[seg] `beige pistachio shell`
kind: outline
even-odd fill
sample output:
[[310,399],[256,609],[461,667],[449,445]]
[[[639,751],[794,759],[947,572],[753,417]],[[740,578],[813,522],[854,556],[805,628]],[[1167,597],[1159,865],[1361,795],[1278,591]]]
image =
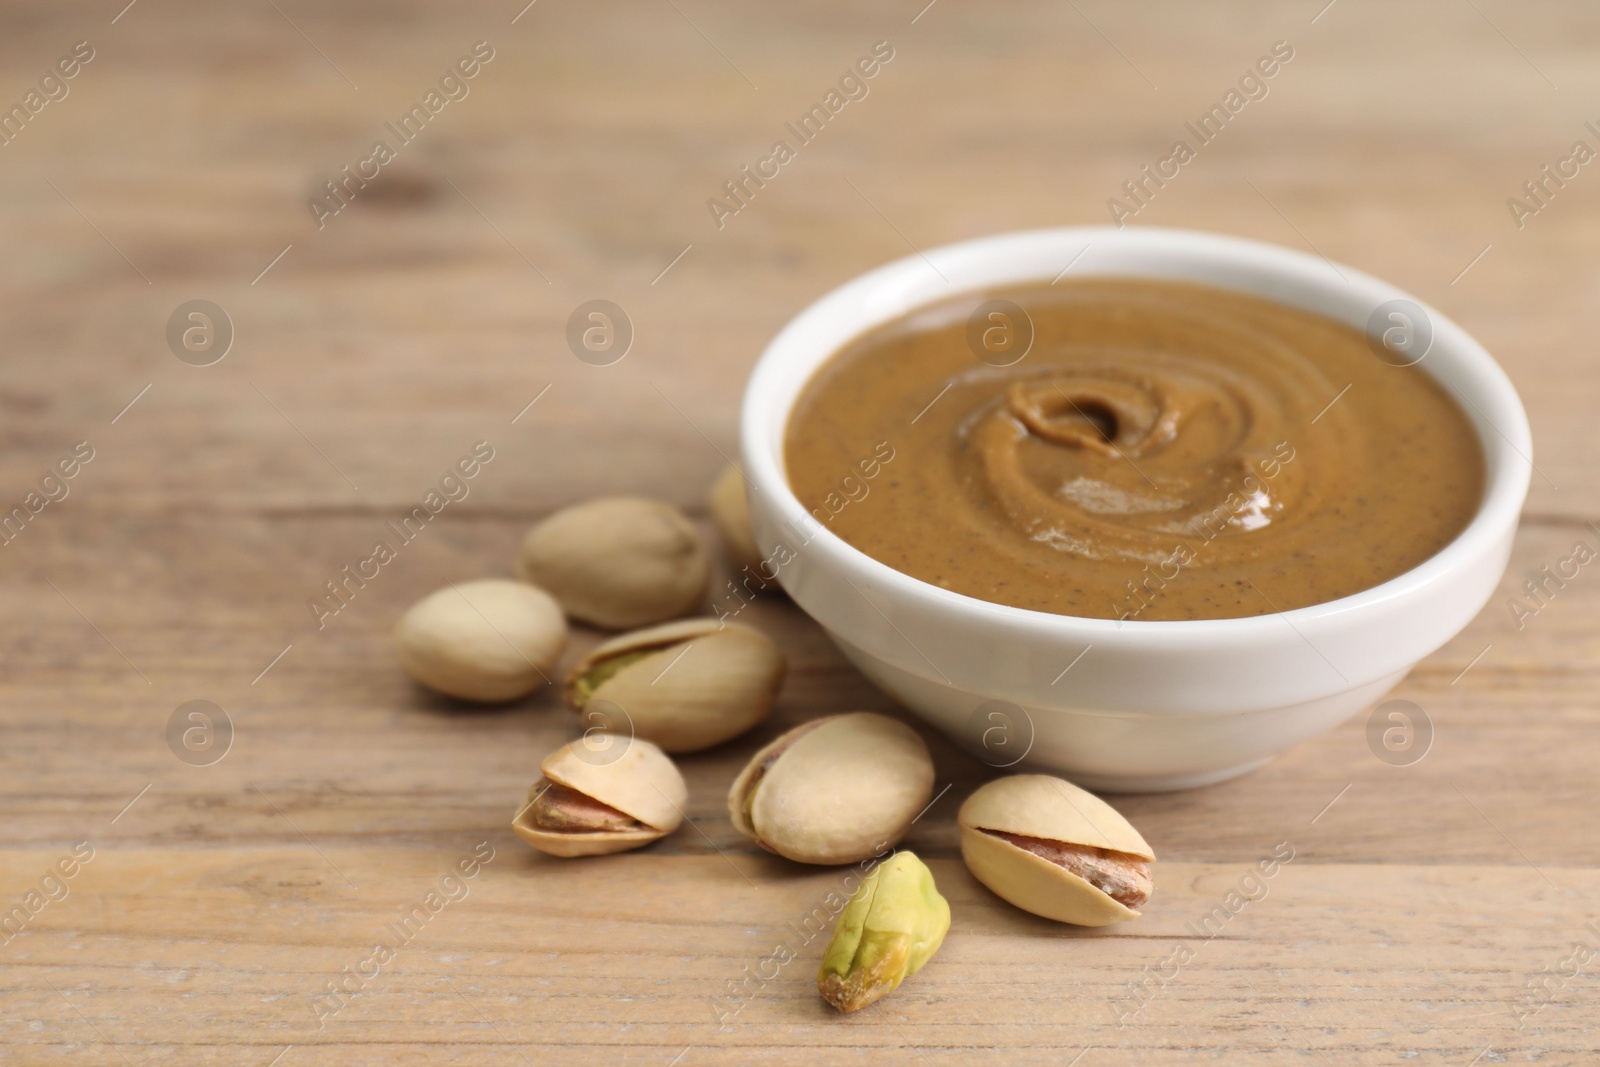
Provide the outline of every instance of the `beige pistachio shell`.
[[785,660],[773,641],[755,630],[709,618],[678,621],[620,636],[598,646],[574,668],[567,681],[567,702],[577,709],[600,707],[609,716],[612,705],[621,709],[636,736],[652,741],[668,752],[685,753],[712,747],[745,732],[768,716],[785,672]]
[[687,800],[687,785],[672,760],[650,741],[613,734],[590,734],[558,749],[541,763],[541,772],[548,779],[596,799],[664,833],[679,827]]
[[520,576],[551,591],[570,617],[604,628],[619,629],[649,625],[689,613],[703,601],[709,577],[709,558],[693,526],[680,511],[664,501],[634,497],[614,497],[594,500],[561,510],[531,528],[518,556]]
[[630,816],[642,824],[638,829],[567,832],[548,830],[534,824],[529,814],[543,784],[537,781],[513,824],[514,831],[529,844],[549,854],[567,857],[614,853],[636,848],[664,837],[681,824],[688,791],[679,770],[663,752],[651,743],[622,735],[590,734],[553,752],[541,764],[543,779],[574,790]]
[[975,877],[999,896],[1025,911],[1059,921],[1088,926],[1103,926],[1140,915],[1078,875],[1008,841],[983,832],[989,830],[1121,852],[1150,861],[1156,857],[1141,835],[1120,813],[1099,798],[1064,780],[1044,775],[1016,775],[986,784],[970,796],[957,814],[963,858]]
[[883,715],[859,712],[827,717],[793,729],[759,751],[735,781],[728,797],[733,825],[763,848],[798,862],[841,865],[878,855],[901,839],[931,798],[935,770],[925,744],[909,726]]
[[582,832],[565,832],[546,829],[537,825],[533,819],[532,810],[542,791],[549,787],[549,783],[542,780],[530,788],[528,799],[512,823],[513,830],[529,845],[548,854],[566,858],[610,854],[641,847],[665,836],[664,832],[650,827],[627,830],[606,830]]
[[1153,860],[1155,855],[1146,841],[1121,813],[1097,796],[1063,779],[1041,774],[1021,774],[998,779],[979,788],[962,804],[957,817],[960,825],[1103,848]]
[[639,651],[658,650],[713,633],[727,625],[712,616],[677,620],[616,635],[595,646],[569,673],[569,687],[572,681],[596,664],[613,657]]
[[737,467],[729,464],[712,485],[708,500],[708,509],[720,536],[727,555],[735,568],[749,567],[753,570],[760,570],[763,558],[752,531],[745,480]]
[[399,620],[394,633],[395,652],[404,670],[420,684],[453,697],[480,702],[499,702],[515,699],[545,683],[567,637],[567,625],[557,602],[542,589],[510,579],[489,579],[456,584],[439,590],[416,602]]

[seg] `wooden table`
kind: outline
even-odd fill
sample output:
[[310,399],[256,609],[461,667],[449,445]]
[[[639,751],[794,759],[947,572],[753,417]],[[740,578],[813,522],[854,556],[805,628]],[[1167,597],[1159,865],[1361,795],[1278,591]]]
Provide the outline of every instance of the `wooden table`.
[[[0,1060],[7,1064],[1084,1064],[1596,1063],[1599,963],[1572,945],[1600,946],[1596,677],[1600,581],[1586,568],[1520,626],[1508,604],[1528,575],[1566,555],[1600,509],[1595,443],[1599,172],[1585,165],[1518,226],[1506,200],[1593,134],[1600,18],[1582,3],[1228,3],[814,4],[771,11],[711,1],[418,3],[108,1],[85,5],[10,4],[0,16],[0,100],[18,100],[83,39],[95,55],[0,151],[0,278],[7,347],[0,373],[0,505],[12,508],[80,441],[95,455],[1,550],[0,906],[39,905],[0,948]],[[795,930],[842,875],[762,855],[731,830],[723,792],[748,753],[779,730],[826,711],[891,708],[792,605],[768,596],[745,615],[785,647],[793,668],[774,719],[747,739],[685,762],[692,826],[640,854],[566,863],[530,854],[507,827],[542,754],[576,733],[550,691],[504,710],[468,710],[421,694],[395,668],[387,634],[405,605],[448,581],[508,573],[521,532],[549,509],[600,493],[651,492],[701,514],[704,489],[732,449],[741,381],[767,337],[820,292],[911,249],[1019,227],[1109,221],[1107,204],[1282,39],[1295,56],[1131,221],[1219,230],[1312,250],[1395,281],[1454,316],[1496,353],[1521,390],[1534,423],[1539,471],[1502,593],[1467,631],[1422,664],[1394,694],[1426,709],[1434,734],[1425,759],[1397,767],[1374,756],[1363,716],[1233,783],[1119,802],[1158,850],[1157,895],[1138,923],[1092,932],[1032,920],[991,898],[960,865],[951,817],[988,768],[932,736],[943,796],[906,843],[931,861],[955,921],[937,960],[878,1008],[837,1018],[812,987],[820,945]],[[310,602],[481,439],[497,458],[422,534],[319,629]],[[719,229],[708,204],[882,39],[894,58]],[[637,333],[626,359],[605,367],[574,359],[564,337],[569,313],[597,297],[623,306]],[[224,308],[235,334],[225,359],[195,367],[168,350],[168,317],[196,298]],[[232,748],[208,767],[176,759],[167,724],[194,699],[226,710]],[[376,974],[362,961],[474,849],[493,858]],[[408,144],[386,132],[481,39],[494,51]],[[320,228],[308,202],[382,137],[395,155]],[[1280,842],[1294,858],[1210,939],[1194,930]],[[338,981],[360,995],[319,1000]]]

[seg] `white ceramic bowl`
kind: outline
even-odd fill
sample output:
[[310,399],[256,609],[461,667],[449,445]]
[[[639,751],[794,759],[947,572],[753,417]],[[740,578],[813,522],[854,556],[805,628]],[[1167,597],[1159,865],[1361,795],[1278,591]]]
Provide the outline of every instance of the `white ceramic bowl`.
[[[1057,771],[1087,787],[1111,791],[1169,790],[1196,786],[1236,776],[1370,706],[1422,659],[1458,633],[1484,606],[1504,572],[1531,471],[1531,433],[1516,390],[1490,355],[1448,318],[1397,288],[1350,268],[1286,249],[1221,236],[1148,228],[1073,228],[1016,233],[950,245],[880,267],[823,297],[791,321],[764,351],[743,398],[741,436],[756,538],[767,558],[792,556],[777,578],[796,603],[821,624],[850,659],[885,691],[998,767],[1026,754],[1025,765]],[[1251,293],[1364,328],[1377,307],[1395,299],[1421,307],[1434,335],[1420,366],[1451,388],[1478,432],[1486,457],[1486,492],[1476,516],[1455,540],[1423,564],[1379,586],[1339,600],[1264,617],[1190,621],[1118,621],[1060,616],[990,603],[936,587],[892,569],[848,545],[807,513],[787,484],[782,441],[792,406],[814,371],[850,338],[913,309],[957,293],[1010,283],[1049,282],[1071,263],[1071,276],[1114,275],[1186,280]]]

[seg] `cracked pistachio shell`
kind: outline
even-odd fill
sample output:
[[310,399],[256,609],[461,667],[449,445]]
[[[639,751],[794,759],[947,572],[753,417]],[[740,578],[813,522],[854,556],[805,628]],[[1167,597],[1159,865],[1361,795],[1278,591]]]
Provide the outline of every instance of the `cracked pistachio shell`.
[[510,579],[490,579],[454,584],[422,598],[404,613],[394,631],[395,652],[404,670],[420,684],[453,697],[480,702],[501,702],[521,697],[544,683],[567,638],[567,625],[557,602],[542,589]]
[[939,948],[950,926],[950,907],[939,893],[930,870],[915,854],[903,850],[873,869],[842,911],[820,966],[817,982],[820,994],[841,1013],[861,1009],[893,991],[903,980],[921,969]]
[[829,865],[850,863],[878,855],[899,841],[931,798],[935,770],[925,744],[908,725],[876,713],[854,712],[824,718],[796,727],[757,752],[735,781],[729,793],[729,811],[735,827],[763,848],[798,862]]
[[709,577],[709,558],[693,526],[679,510],[664,501],[634,497],[614,497],[594,500],[558,511],[533,527],[526,536],[519,555],[519,575],[551,592],[571,617],[609,630],[644,626],[685,615],[696,608],[705,596]]
[[[608,854],[640,847],[668,835],[680,825],[687,800],[686,784],[674,763],[656,746],[640,739],[610,734],[589,734],[551,753],[540,765],[543,778],[530,789],[529,799],[511,826],[525,842],[545,853],[565,857]],[[635,819],[641,826],[625,830],[557,831],[536,826],[530,811],[546,781],[570,789]]]
[[1068,844],[1091,846],[1154,861],[1154,853],[1138,831],[1114,808],[1094,795],[1066,781],[1046,775],[1026,774],[999,779],[979,788],[963,804],[957,815],[963,857],[972,875],[1000,897],[1029,913],[1082,926],[1103,926],[1140,915],[1083,878],[1008,841],[981,831],[992,830]]
[[752,531],[745,480],[736,466],[729,465],[712,485],[708,500],[708,510],[721,538],[726,553],[735,568],[749,567],[757,571],[764,560]]
[[633,733],[673,753],[694,752],[717,745],[745,732],[768,716],[785,672],[784,658],[772,640],[755,630],[709,618],[677,621],[622,635],[598,646],[575,667],[567,679],[566,701],[575,709],[598,708],[602,719],[621,708],[617,721],[631,724]]

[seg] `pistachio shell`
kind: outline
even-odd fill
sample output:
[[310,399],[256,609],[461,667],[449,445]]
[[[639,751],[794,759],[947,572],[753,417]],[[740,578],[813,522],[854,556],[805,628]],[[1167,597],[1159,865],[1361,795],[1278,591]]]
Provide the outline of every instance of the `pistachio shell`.
[[537,801],[552,784],[541,778],[529,791],[528,801],[519,812],[512,824],[514,831],[527,843],[545,853],[562,857],[571,857],[608,854],[633,849],[650,843],[665,835],[661,831],[644,826],[628,829],[609,829],[578,831],[546,829],[535,822],[534,809]]
[[1103,848],[1153,860],[1155,855],[1146,841],[1121,813],[1097,796],[1063,779],[1041,774],[1021,774],[994,780],[974,792],[963,804],[957,816],[960,825]]
[[713,484],[708,497],[708,510],[721,538],[726,553],[735,568],[760,569],[763,558],[752,531],[745,479],[737,467],[729,464]]
[[1080,875],[988,831],[995,831],[1064,844],[1106,850],[1147,861],[1156,858],[1146,841],[1122,815],[1099,798],[1063,780],[1043,775],[1016,775],[986,784],[969,797],[957,815],[963,857],[974,876],[999,896],[1018,907],[1044,917],[1085,926],[1100,926],[1139,916],[1139,912],[1127,907]]
[[441,589],[416,602],[400,619],[393,634],[397,656],[403,668],[420,684],[457,698],[482,702],[498,702],[519,698],[545,682],[566,639],[567,627],[557,602],[542,589],[506,578],[464,582]]
[[728,802],[731,823],[740,833],[760,843],[759,836],[751,820],[751,801],[754,793],[779,754],[805,733],[817,728],[835,717],[830,716],[809,721],[789,730],[758,750],[736,777],[730,788]]
[[670,753],[692,752],[711,747],[744,733],[768,715],[785,672],[784,658],[773,642],[757,631],[709,618],[674,622],[620,636],[598,646],[568,675],[567,702],[579,710],[603,701],[622,709],[636,736],[652,741]]
[[551,830],[535,825],[530,812],[545,782],[536,782],[525,805],[512,824],[516,833],[536,849],[558,856],[577,856],[613,853],[639,847],[669,834],[681,824],[687,799],[687,788],[675,764],[654,744],[635,738],[605,734],[587,736],[560,748],[540,764],[544,780],[577,792],[638,821],[639,828],[578,831]]
[[568,702],[574,707],[581,707],[581,702],[574,701],[572,693],[574,684],[598,665],[637,652],[653,653],[718,631],[724,625],[719,619],[706,617],[677,620],[617,635],[595,646],[568,674]]
[[791,730],[760,750],[736,779],[729,795],[729,810],[735,827],[762,847],[800,863],[845,864],[877,855],[900,840],[931,798],[935,770],[925,744],[910,726],[875,713],[857,712],[822,718]]
[[605,628],[618,629],[648,625],[686,614],[702,602],[709,578],[709,559],[694,528],[678,509],[662,501],[632,497],[617,497],[594,500],[558,511],[532,528],[525,539],[519,557],[519,572],[523,578],[550,590],[571,617]]
[[[587,795],[665,833],[679,827],[687,800],[686,784],[672,760],[650,741],[618,735],[590,735],[562,747],[542,761],[540,771],[550,780]],[[619,755],[608,751],[606,746],[613,740],[623,747]],[[604,754],[594,757],[596,749]]]

